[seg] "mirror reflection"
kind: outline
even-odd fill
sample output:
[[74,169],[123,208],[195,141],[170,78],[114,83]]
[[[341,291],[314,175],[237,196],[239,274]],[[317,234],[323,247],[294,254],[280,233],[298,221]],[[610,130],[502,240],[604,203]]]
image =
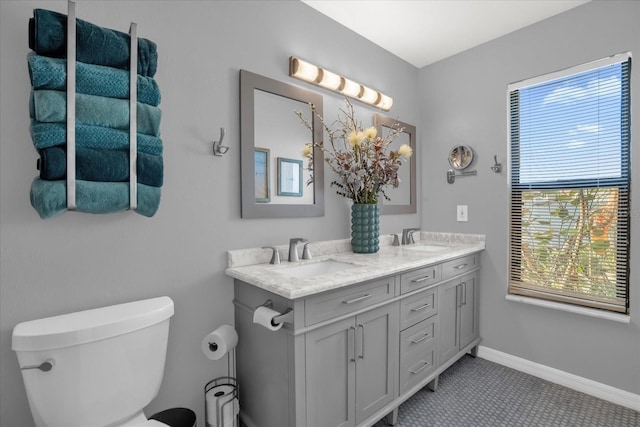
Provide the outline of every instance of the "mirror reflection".
[[[291,191],[281,191],[275,183],[279,183],[284,179],[293,179],[292,175],[284,178],[289,169],[283,168],[279,159],[290,159],[292,164],[299,160],[300,164],[306,159],[301,155],[304,144],[312,140],[312,132],[301,124],[294,112],[303,111],[307,118],[312,116],[310,104],[256,89],[254,93],[254,114],[255,144],[256,150],[267,147],[270,152],[268,175],[264,177],[259,175],[256,163],[256,187],[260,186],[269,188],[268,198],[270,203],[277,204],[314,204],[314,185],[302,186],[300,195],[293,196]],[[310,171],[301,168],[302,176],[302,183],[306,183],[310,177]],[[257,193],[256,198],[257,203],[262,195]]]
[[452,167],[457,170],[461,170],[467,168],[471,163],[473,159],[473,151],[471,147],[464,145],[457,145],[452,148],[449,154],[449,162]]
[[[301,155],[306,143],[321,141],[323,129],[318,118],[312,114],[312,105],[318,113],[322,115],[322,96],[313,92],[246,71],[240,70],[241,117],[241,162],[242,218],[308,217],[324,215],[323,174],[323,166],[322,155],[319,149],[314,150],[313,159],[314,180],[310,185],[306,185],[310,178],[310,172],[306,167],[306,159]],[[312,131],[301,124],[295,111],[301,111],[308,117],[312,117]]]
[[417,212],[416,201],[416,127],[400,121],[380,114],[375,114],[374,119],[374,123],[378,131],[378,135],[386,136],[395,129],[403,128],[403,130],[391,144],[391,149],[397,151],[401,145],[406,144],[410,146],[413,151],[413,154],[408,162],[403,163],[398,171],[398,175],[400,180],[400,184],[398,188],[391,188],[385,189],[385,193],[391,200],[382,199],[381,214],[408,214]]

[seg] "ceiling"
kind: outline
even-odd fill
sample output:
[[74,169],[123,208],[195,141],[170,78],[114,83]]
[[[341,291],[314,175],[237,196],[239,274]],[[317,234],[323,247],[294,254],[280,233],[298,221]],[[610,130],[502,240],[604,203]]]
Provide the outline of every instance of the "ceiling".
[[306,4],[415,66],[420,68],[542,20],[588,2],[590,0],[301,0]]

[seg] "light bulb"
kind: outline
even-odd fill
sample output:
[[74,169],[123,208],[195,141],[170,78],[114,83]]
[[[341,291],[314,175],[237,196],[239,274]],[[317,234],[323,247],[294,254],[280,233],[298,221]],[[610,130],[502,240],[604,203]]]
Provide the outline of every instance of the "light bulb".
[[302,60],[298,58],[292,57],[292,69],[291,71],[293,76],[300,79],[311,82],[315,82],[318,77],[319,72],[319,68],[314,65]]
[[336,74],[326,70],[321,69],[321,74],[322,76],[320,81],[318,84],[321,86],[331,90],[336,90],[340,87],[341,83],[341,77]]
[[361,85],[354,82],[345,78],[342,78],[342,84],[340,88],[342,93],[347,96],[356,98],[359,96],[361,89]]
[[370,104],[374,104],[375,105],[379,101],[380,95],[379,93],[367,87],[363,86],[363,89],[359,97],[362,101]]

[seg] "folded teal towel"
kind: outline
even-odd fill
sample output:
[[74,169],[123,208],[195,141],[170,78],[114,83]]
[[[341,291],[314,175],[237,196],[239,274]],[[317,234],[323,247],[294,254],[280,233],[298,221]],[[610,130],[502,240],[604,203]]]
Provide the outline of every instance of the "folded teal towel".
[[[103,65],[121,69],[128,70],[130,58],[130,36],[122,32],[101,27],[76,18],[76,60],[85,63]],[[56,12],[40,9],[34,9],[34,17],[29,20],[29,48],[41,55],[62,58],[66,58],[66,42],[67,16]],[[143,38],[138,38],[138,57],[137,74],[153,77],[157,69],[157,47],[155,43]]]
[[[87,181],[114,182],[129,182],[129,150],[109,150],[80,147],[76,147],[75,157],[76,167],[76,179]],[[66,178],[67,162],[66,151],[65,147],[51,147],[40,151],[40,158],[38,162],[40,173],[40,178],[44,180],[62,180]],[[137,153],[137,182],[143,184],[156,187],[161,187],[163,183],[163,160],[161,155],[157,155],[142,153]]]
[[[129,104],[128,100],[76,93],[76,123],[100,126],[123,130],[129,130]],[[51,123],[58,122],[66,122],[66,92],[50,90],[37,90],[32,92],[29,103],[31,118],[39,122]],[[161,112],[160,108],[137,102],[137,132],[158,137],[160,133]]]
[[[76,146],[82,146],[91,148],[112,149],[123,149],[129,147],[129,133],[125,131],[109,128],[99,126],[76,124]],[[66,123],[43,123],[32,121],[30,128],[33,143],[35,148],[39,150],[54,146],[66,145]],[[162,154],[163,149],[162,140],[153,136],[137,133],[137,147],[138,151],[150,154]]]
[[[76,61],[76,93],[124,99],[129,99],[129,72],[127,71],[105,66],[88,64]],[[66,60],[38,55],[30,51],[27,57],[30,78],[33,89],[66,90]],[[154,78],[137,75],[137,101],[146,104],[157,106],[161,100],[160,90]]]
[[[76,210],[80,212],[98,214],[102,214],[118,212],[129,208],[129,183],[113,183],[93,182],[78,180],[76,184]],[[50,218],[67,211],[66,181],[44,181],[39,178],[35,178],[31,185],[30,198],[32,205],[42,219]],[[147,217],[152,217],[159,207],[161,192],[161,188],[137,184],[137,205],[136,212]]]

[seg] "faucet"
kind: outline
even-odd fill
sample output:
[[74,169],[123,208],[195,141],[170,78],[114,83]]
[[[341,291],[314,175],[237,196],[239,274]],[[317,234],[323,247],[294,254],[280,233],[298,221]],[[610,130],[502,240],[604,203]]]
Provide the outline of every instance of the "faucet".
[[298,243],[307,241],[307,239],[301,238],[291,238],[289,244],[289,252],[288,261],[291,262],[299,261],[298,255],[297,248]]
[[415,241],[413,235],[415,231],[419,231],[421,229],[419,228],[406,228],[408,229],[403,229],[402,234],[402,245],[405,245],[415,243]]
[[307,260],[312,258],[312,256],[309,249],[309,245],[313,242],[308,241],[304,244],[302,258],[303,260]]
[[270,249],[273,251],[271,261],[270,259],[270,264],[280,264],[280,258],[278,249],[276,247],[268,246],[266,247],[262,247],[262,249]]

